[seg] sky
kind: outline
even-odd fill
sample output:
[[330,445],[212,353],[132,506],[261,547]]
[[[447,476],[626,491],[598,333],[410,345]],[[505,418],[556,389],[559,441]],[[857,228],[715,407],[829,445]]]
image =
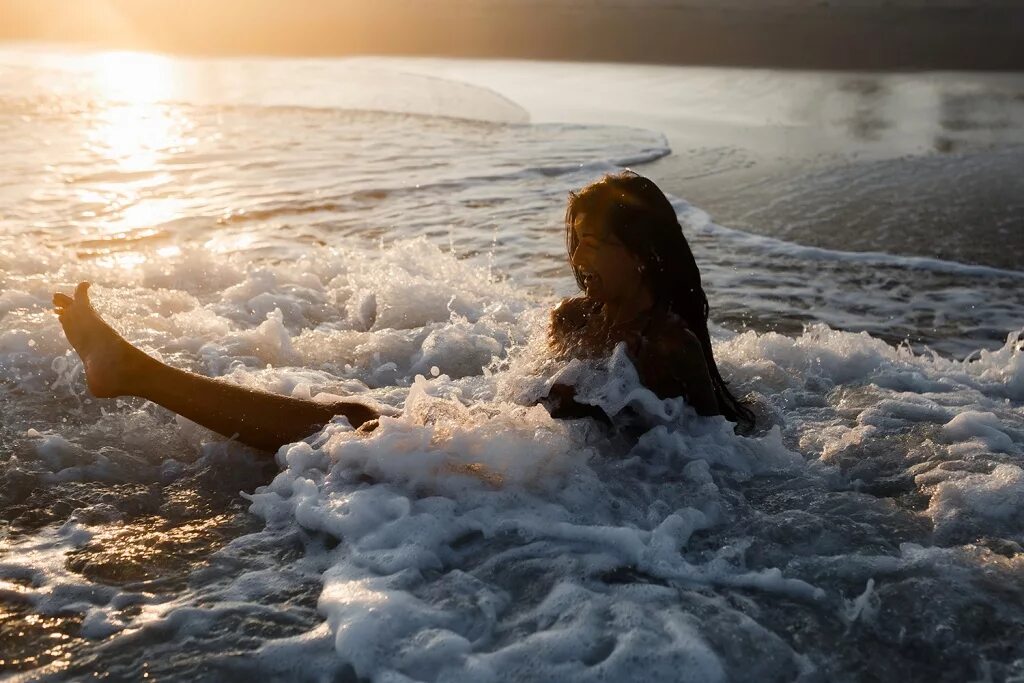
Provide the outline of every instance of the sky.
[[976,68],[1017,70],[1024,67],[1024,0],[0,0],[0,39],[90,43],[112,48],[199,54],[271,54],[310,55],[387,54],[770,66],[814,68]]

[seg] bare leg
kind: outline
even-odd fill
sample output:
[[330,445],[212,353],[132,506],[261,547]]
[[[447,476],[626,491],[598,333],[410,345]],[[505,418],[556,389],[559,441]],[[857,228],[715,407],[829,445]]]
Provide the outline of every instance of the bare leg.
[[98,397],[138,396],[154,402],[216,432],[260,449],[275,450],[280,446],[309,436],[336,415],[344,415],[356,428],[378,417],[377,412],[356,402],[325,404],[254,390],[168,366],[147,355],[124,339],[103,320],[91,305],[88,294],[89,283],[80,283],[73,297],[58,293],[54,295],[53,301],[68,340],[83,360],[89,391]]

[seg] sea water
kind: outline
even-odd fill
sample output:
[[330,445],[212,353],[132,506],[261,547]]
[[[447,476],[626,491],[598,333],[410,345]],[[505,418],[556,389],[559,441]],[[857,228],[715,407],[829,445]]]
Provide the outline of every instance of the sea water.
[[[382,61],[183,60],[22,47],[0,54],[0,145],[4,175],[0,241],[0,511],[0,669],[13,680],[111,678],[428,681],[603,680],[1016,680],[1024,675],[1024,352],[1020,338],[1024,272],[895,254],[824,250],[730,229],[682,196],[672,197],[710,293],[715,354],[732,390],[755,405],[761,427],[753,437],[738,437],[722,418],[700,418],[679,399],[660,400],[642,386],[622,348],[600,362],[558,361],[546,349],[547,310],[573,288],[564,253],[562,218],[567,192],[626,165],[638,168],[673,152],[655,128],[529,121],[529,112],[494,91],[398,70]],[[355,433],[342,417],[270,459],[139,399],[93,400],[50,307],[50,296],[89,279],[95,305],[129,340],[166,362],[246,386],[316,400],[354,396],[384,413],[374,433]],[[552,419],[535,401],[559,380],[629,429]]]

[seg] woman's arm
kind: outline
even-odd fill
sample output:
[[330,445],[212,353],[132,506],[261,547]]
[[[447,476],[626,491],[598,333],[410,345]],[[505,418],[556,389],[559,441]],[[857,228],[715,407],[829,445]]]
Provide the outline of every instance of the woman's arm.
[[103,320],[91,305],[88,294],[89,283],[80,283],[73,297],[58,293],[54,295],[53,301],[68,340],[82,358],[90,391],[97,397],[137,396],[148,399],[209,429],[257,448],[272,451],[283,445],[309,436],[337,415],[344,415],[356,429],[378,417],[377,411],[355,402],[320,403],[255,390],[171,367],[149,356],[128,342]]
[[580,403],[575,400],[575,387],[564,384],[554,384],[547,396],[540,401],[548,410],[551,416],[556,419],[573,419],[592,418],[610,425],[612,421],[604,410],[595,405]]

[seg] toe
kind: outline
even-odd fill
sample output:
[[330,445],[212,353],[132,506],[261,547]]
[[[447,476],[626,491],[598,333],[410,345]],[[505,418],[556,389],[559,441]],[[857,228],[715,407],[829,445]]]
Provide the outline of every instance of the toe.
[[65,308],[73,304],[74,300],[70,297],[62,293],[55,293],[53,296],[53,306],[60,308]]
[[91,283],[84,281],[78,284],[75,291],[75,301],[81,301],[88,305],[90,304],[88,292]]

